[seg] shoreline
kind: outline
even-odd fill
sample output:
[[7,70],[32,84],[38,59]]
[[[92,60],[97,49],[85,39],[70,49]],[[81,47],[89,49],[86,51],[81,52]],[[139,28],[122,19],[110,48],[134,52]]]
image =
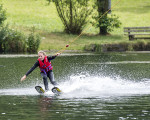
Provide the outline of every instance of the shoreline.
[[[131,54],[137,54],[135,53],[141,54],[145,54],[150,53],[150,51],[130,51],[116,52],[111,51],[113,52],[108,51],[110,52],[104,52],[100,53],[92,52],[79,51],[75,50],[68,50],[64,52],[59,56],[67,56],[82,55],[96,55],[105,54],[109,54],[113,53],[111,54],[116,53],[117,55],[117,53],[121,54],[120,53],[126,54],[124,53]],[[24,53],[26,54],[0,54],[0,58],[8,58],[9,56],[9,58],[24,57],[37,57],[37,54],[30,54]],[[54,55],[54,50],[50,51],[46,50],[47,51],[44,51],[49,55]],[[52,53],[50,54],[47,53]]]

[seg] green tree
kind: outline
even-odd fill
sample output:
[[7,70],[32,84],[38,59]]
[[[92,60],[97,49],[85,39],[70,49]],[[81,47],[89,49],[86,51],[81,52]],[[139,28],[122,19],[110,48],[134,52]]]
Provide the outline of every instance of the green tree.
[[119,22],[119,17],[118,17],[114,14],[108,15],[107,12],[108,11],[110,6],[108,5],[110,4],[108,4],[110,0],[96,0],[94,5],[94,9],[98,9],[97,10],[96,14],[93,15],[93,17],[95,21],[91,23],[96,27],[99,28],[99,34],[104,35],[108,34],[109,32],[113,31],[114,28],[119,28],[121,24],[120,20]]
[[7,24],[6,26],[2,25],[4,26],[0,26],[0,36],[1,46],[0,53],[14,53],[25,52],[26,45],[25,40],[26,40],[24,34],[21,34],[23,33],[17,31],[17,30],[10,29]]
[[52,1],[55,3],[58,14],[61,19],[63,23],[65,28],[64,29],[65,32],[67,33],[76,34],[80,34],[87,23],[88,22],[87,19],[90,14],[91,14],[92,10],[93,9],[89,7],[90,1],[91,0],[48,0],[49,2]]
[[41,41],[41,37],[37,34],[35,34],[35,30],[34,29],[36,28],[32,28],[32,30],[28,37],[27,38],[27,43],[26,41],[27,47],[27,52],[32,53],[36,53],[39,47]]
[[[0,26],[2,26],[2,24],[6,19],[6,10],[3,9],[3,5],[1,3],[0,8]],[[2,46],[3,47],[2,45],[4,40],[3,39],[1,36],[4,36],[0,34],[0,52],[4,51],[3,50]],[[2,33],[2,32],[1,31],[1,33]]]

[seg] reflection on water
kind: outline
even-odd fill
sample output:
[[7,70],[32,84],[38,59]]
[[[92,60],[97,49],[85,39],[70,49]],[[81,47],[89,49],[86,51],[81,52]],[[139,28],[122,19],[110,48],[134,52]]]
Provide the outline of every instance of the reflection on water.
[[[149,100],[150,96],[136,96],[116,97],[98,98],[65,98],[67,99],[63,98],[64,99],[57,97],[57,98],[42,96],[16,96],[18,97],[13,96],[2,96],[3,98],[3,104],[1,104],[1,108],[0,111],[1,115],[0,118],[4,120],[7,119],[21,119],[25,120],[28,119],[32,120],[39,119],[51,119],[55,120],[64,119],[79,120],[86,119],[84,120],[97,119],[103,120],[106,119],[110,120],[113,119],[118,119],[122,120],[127,119],[140,119],[148,120],[150,115],[149,109],[150,105],[149,104]],[[11,97],[11,99],[7,99],[10,98]]]
[[0,87],[0,119],[5,120],[15,120],[19,119],[24,120],[34,120],[39,119],[46,120],[50,119],[55,120],[89,120],[93,119],[106,120],[123,120],[130,119],[149,120],[150,116],[150,106],[149,102],[150,96],[150,81],[149,70],[149,56],[146,54],[139,54],[135,55],[129,54],[119,55],[121,54],[117,54],[111,55],[108,54],[104,55],[88,55],[62,56],[53,61],[54,70],[55,78],[59,82],[59,86],[64,93],[59,96],[55,96],[51,91],[43,95],[39,95],[34,88],[37,84],[43,86],[42,80],[39,74],[39,69],[35,70],[23,83],[20,83],[20,79],[23,74],[33,65],[37,58],[35,57],[12,57],[7,59],[4,57],[0,57],[0,72],[1,72],[0,76],[1,80]]

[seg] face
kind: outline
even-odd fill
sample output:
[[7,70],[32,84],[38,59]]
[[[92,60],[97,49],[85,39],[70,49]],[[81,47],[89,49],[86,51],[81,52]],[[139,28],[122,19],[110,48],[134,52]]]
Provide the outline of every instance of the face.
[[45,59],[43,58],[46,57],[42,54],[44,53],[38,53],[38,57],[41,61]]

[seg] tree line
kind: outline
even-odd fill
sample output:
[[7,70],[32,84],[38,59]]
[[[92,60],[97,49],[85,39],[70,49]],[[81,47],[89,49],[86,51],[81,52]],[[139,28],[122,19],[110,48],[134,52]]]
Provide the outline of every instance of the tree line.
[[[106,35],[111,31],[113,31],[113,28],[117,28],[120,27],[121,23],[116,15],[111,13],[111,14],[106,13],[110,8],[110,6],[111,0],[47,0],[49,3],[52,2],[56,5],[56,8],[59,16],[64,26],[64,31],[69,34],[78,34],[82,33],[83,30],[87,24],[91,23],[95,28],[99,28],[99,34],[102,35]],[[25,52],[34,53],[38,50],[40,43],[41,39],[39,35],[35,34],[33,29],[29,35],[25,35],[19,31],[15,30],[9,28],[9,25],[5,25],[3,24],[6,19],[7,19],[6,14],[6,10],[3,9],[3,5],[0,5],[0,53],[11,53],[15,52],[16,53]]]
[[[83,30],[86,25],[90,22],[94,27],[99,28],[99,34],[102,35],[106,35],[110,32],[113,31],[113,28],[119,28],[121,24],[121,23],[119,20],[118,16],[116,16],[116,15],[111,13],[111,7],[111,0],[46,0],[50,3],[51,2],[55,3],[58,14],[64,26],[64,31],[67,33],[76,34],[80,34]],[[107,14],[110,13],[112,14],[110,15]],[[110,11],[107,13],[105,12]]]

